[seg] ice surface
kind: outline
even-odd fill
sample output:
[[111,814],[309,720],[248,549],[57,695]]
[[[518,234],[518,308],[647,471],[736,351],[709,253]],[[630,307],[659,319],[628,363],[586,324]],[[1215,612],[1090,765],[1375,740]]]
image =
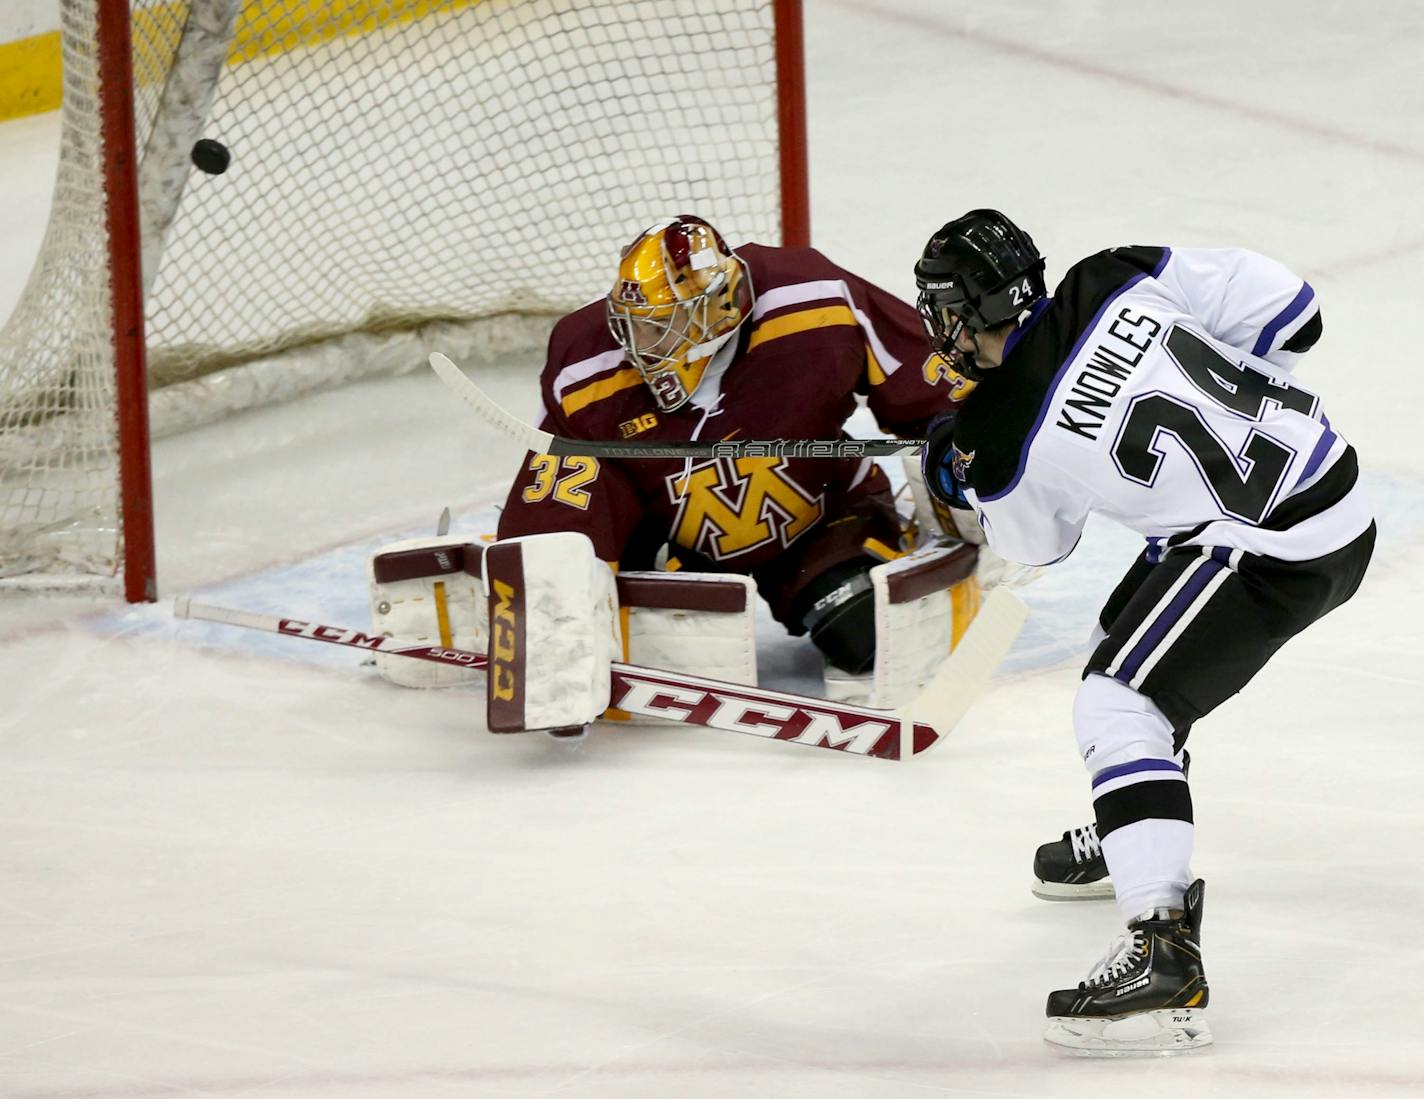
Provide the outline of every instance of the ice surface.
[[[1033,847],[1089,817],[1088,788],[1074,754],[1068,708],[1094,610],[1137,547],[1130,534],[1093,524],[1076,556],[1024,592],[1035,613],[998,684],[938,751],[904,767],[711,731],[602,727],[580,745],[480,733],[480,698],[466,691],[416,693],[385,685],[348,652],[105,605],[3,596],[0,632],[0,1094],[11,1099],[172,1096],[916,1096],[1411,1096],[1424,1094],[1424,955],[1412,927],[1424,901],[1420,856],[1424,710],[1424,508],[1414,321],[1424,244],[1424,9],[1395,0],[1358,17],[1325,2],[1165,5],[1099,0],[972,5],[941,0],[807,0],[814,238],[830,256],[908,297],[910,263],[932,229],[970,206],[994,205],[1031,227],[1055,277],[1079,254],[1123,242],[1247,245],[1276,256],[1310,279],[1324,302],[1325,339],[1300,370],[1360,454],[1382,523],[1378,559],[1358,598],[1285,648],[1251,687],[1199,725],[1192,742],[1214,1049],[1187,1062],[1071,1062],[1039,1041],[1044,994],[1083,976],[1118,926],[1112,905],[1044,905],[1027,891]],[[364,558],[374,545],[429,528],[449,503],[457,531],[487,530],[519,454],[447,401],[434,377],[362,384],[160,442],[155,452],[161,589],[218,603],[365,624]],[[53,119],[0,125],[5,207],[0,315],[24,279],[53,168]],[[763,672],[780,683],[808,682],[816,658],[763,626]],[[533,367],[515,362],[483,379],[501,401],[528,408]]]

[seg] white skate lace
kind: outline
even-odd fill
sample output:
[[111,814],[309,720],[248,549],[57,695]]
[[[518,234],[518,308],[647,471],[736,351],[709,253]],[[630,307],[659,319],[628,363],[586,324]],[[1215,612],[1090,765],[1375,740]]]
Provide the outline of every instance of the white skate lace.
[[1096,987],[1112,984],[1138,966],[1141,960],[1142,932],[1133,929],[1112,941],[1105,956],[1096,964],[1084,983],[1084,987]]
[[1070,838],[1074,862],[1085,862],[1097,857],[1102,852],[1095,822],[1079,828],[1073,828],[1070,833]]

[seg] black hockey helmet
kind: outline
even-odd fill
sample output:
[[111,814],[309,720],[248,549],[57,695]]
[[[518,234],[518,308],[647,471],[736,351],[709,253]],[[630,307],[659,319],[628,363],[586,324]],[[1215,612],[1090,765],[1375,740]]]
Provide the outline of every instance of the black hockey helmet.
[[931,237],[915,267],[919,309],[933,348],[943,354],[952,349],[960,324],[976,334],[1012,320],[1047,295],[1044,279],[1044,261],[1029,235],[996,210],[978,209],[947,223]]

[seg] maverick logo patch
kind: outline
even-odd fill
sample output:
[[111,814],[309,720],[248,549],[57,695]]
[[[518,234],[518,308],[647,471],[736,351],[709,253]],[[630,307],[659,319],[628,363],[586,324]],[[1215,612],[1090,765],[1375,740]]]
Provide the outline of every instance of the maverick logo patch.
[[966,452],[960,450],[957,446],[952,444],[951,472],[955,479],[962,483],[968,483],[968,469],[975,457],[977,450]]

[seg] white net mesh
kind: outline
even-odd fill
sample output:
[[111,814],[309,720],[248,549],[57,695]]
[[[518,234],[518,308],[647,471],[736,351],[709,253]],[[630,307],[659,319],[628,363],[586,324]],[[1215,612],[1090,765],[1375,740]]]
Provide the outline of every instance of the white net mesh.
[[101,185],[98,53],[91,14],[67,5],[63,8],[64,123],[51,218],[38,260],[11,320],[0,333],[0,577],[33,572],[114,574],[117,568],[116,438],[109,279],[104,262],[107,239]]
[[[183,189],[150,281],[146,311],[150,385],[158,388],[342,335],[341,368],[363,373],[347,333],[449,332],[452,322],[562,312],[604,291],[621,246],[655,216],[689,210],[711,218],[728,237],[776,241],[780,220],[772,0],[245,0],[207,118],[192,130],[229,148],[232,163],[223,175],[206,175],[184,162],[166,185]],[[106,282],[94,259],[104,254],[102,191],[95,164],[97,121],[91,0],[64,0],[66,82],[64,144],[50,230],[29,289],[0,338],[0,574],[72,567],[112,574],[121,559],[114,538],[112,391]],[[159,117],[160,95],[190,11],[171,0],[133,0],[137,143],[150,154],[173,120]],[[306,353],[264,363],[255,391],[280,394],[287,375],[321,374]],[[193,403],[231,387],[199,383],[168,390],[164,407],[191,424]],[[417,367],[428,337],[380,354],[382,366]],[[225,0],[193,0],[200,18]],[[157,232],[146,192],[145,233]]]

